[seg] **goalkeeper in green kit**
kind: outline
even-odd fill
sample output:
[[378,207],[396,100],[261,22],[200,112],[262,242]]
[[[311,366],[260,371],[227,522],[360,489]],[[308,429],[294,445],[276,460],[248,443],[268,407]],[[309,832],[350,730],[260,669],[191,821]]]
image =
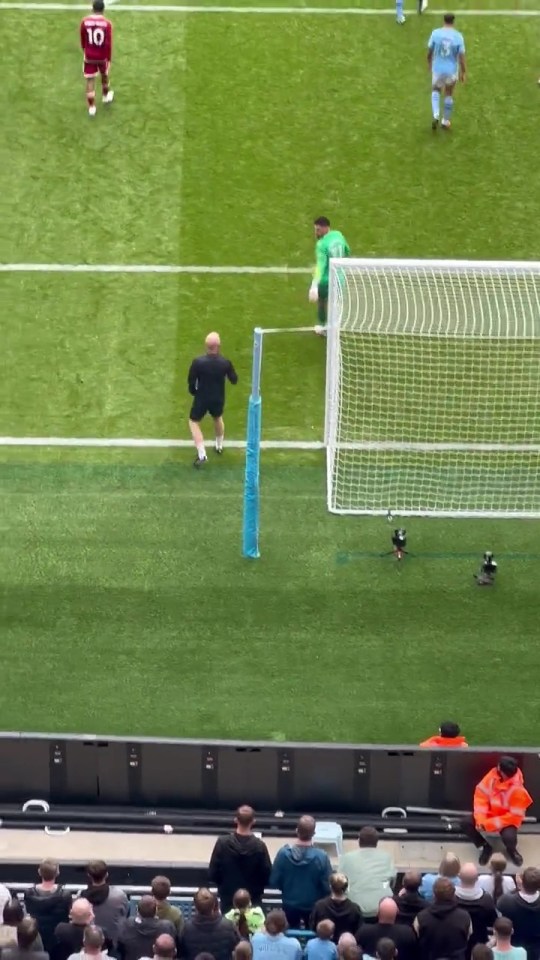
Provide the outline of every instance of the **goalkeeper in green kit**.
[[350,256],[350,248],[344,236],[340,231],[332,229],[328,217],[319,217],[314,222],[314,229],[316,240],[315,250],[316,258],[316,263],[313,280],[309,292],[309,301],[317,304],[318,316],[318,323],[315,327],[315,332],[322,336],[326,336],[329,278],[329,266],[331,258],[342,258]]

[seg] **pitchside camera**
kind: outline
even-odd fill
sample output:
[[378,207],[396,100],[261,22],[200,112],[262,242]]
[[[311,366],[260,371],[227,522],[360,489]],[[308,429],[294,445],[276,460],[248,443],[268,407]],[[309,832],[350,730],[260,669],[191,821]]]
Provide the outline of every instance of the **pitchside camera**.
[[497,563],[492,552],[490,551],[486,551],[483,556],[479,573],[474,575],[475,578],[478,585],[486,586],[494,584],[497,571]]
[[407,542],[406,535],[406,530],[402,528],[398,528],[393,531],[391,540],[394,548],[396,552],[399,551],[401,552],[405,550]]

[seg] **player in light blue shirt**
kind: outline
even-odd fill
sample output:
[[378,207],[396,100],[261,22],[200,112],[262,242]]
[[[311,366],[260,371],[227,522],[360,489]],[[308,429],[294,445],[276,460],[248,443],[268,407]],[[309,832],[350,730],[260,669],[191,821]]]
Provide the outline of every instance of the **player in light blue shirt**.
[[444,26],[433,30],[428,43],[428,64],[432,74],[432,93],[431,97],[433,118],[432,129],[436,130],[439,124],[441,91],[444,91],[444,110],[441,124],[443,128],[449,129],[451,125],[451,116],[454,102],[453,93],[459,77],[460,82],[465,82],[466,72],[465,47],[463,35],[454,27],[455,14],[444,14]]

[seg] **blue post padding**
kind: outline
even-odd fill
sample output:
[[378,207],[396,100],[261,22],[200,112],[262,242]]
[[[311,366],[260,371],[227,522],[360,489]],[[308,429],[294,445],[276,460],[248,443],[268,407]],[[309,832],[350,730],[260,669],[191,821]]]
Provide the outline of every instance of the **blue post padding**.
[[243,510],[243,556],[249,558],[259,558],[259,521],[260,499],[259,486],[260,460],[261,416],[261,398],[252,396],[249,400],[248,411]]

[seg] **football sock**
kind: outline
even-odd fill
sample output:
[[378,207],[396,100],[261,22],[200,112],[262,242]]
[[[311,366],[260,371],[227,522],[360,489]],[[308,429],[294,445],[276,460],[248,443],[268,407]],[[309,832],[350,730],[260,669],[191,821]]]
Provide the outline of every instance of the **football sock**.
[[454,102],[452,96],[446,96],[444,100],[444,119],[449,121],[451,116]]
[[217,450],[222,450],[223,448],[223,435],[219,436],[216,436],[215,444]]
[[86,95],[88,107],[90,107],[94,106],[95,102],[95,92],[93,91],[88,91]]
[[109,91],[109,87],[108,80],[104,80],[103,82],[102,80],[102,97],[106,97]]
[[396,15],[397,19],[401,18],[403,14],[404,0],[396,0]]
[[197,444],[197,451],[199,460],[202,460],[206,459],[206,452],[204,443],[199,443],[201,444]]
[[440,95],[439,91],[432,91],[431,99],[432,105],[432,112],[434,118],[438,119],[440,110]]

